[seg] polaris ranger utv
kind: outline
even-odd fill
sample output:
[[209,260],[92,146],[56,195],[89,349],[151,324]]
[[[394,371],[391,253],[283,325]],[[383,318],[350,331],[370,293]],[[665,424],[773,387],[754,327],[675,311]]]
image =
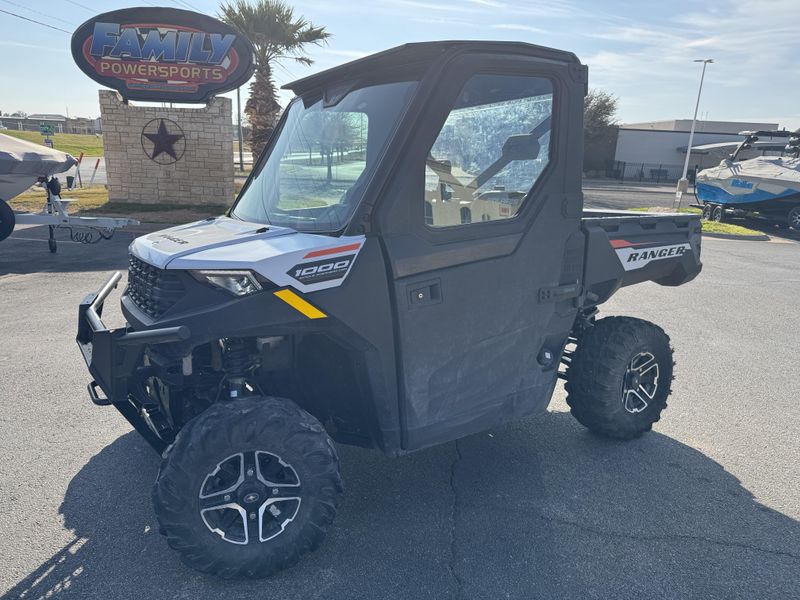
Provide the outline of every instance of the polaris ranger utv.
[[101,320],[102,305],[122,276],[118,273],[80,304],[77,340],[93,378],[88,390],[96,405],[113,405],[164,458],[152,494],[161,532],[191,567],[222,576],[263,576],[290,565],[320,542],[334,517],[342,486],[334,440],[398,455],[465,436],[546,409],[559,375],[565,379],[571,413],[591,431],[626,440],[648,431],[666,406],[674,367],[668,337],[654,324],[625,316],[596,320],[597,307],[621,287],[647,281],[677,287],[701,271],[699,216],[584,212],[581,188],[583,106],[588,71],[573,54],[517,42],[437,42],[404,45],[288,84],[296,95],[228,215],[148,234],[131,243],[127,287],[121,298],[126,327],[109,330]]

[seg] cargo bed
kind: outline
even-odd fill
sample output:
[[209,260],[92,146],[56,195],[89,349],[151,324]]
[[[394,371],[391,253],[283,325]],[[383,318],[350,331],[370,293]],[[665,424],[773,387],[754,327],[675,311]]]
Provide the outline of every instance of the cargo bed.
[[703,269],[700,260],[701,236],[701,220],[699,215],[671,213],[634,213],[626,211],[584,209],[582,220],[582,230],[586,237],[586,251],[584,267],[584,288],[598,298],[592,301],[598,304],[605,302],[618,288],[646,281],[653,281],[664,286],[677,286],[692,280]]

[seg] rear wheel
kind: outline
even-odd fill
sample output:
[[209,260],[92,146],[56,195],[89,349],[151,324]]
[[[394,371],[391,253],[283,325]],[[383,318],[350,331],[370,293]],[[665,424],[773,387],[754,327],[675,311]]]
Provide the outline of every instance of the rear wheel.
[[4,201],[0,199],[0,241],[5,239],[13,232],[15,225],[15,216],[11,207]]
[[722,207],[718,205],[713,209],[712,214],[712,220],[716,222],[724,222],[724,211]]
[[702,214],[702,218],[705,220],[710,220],[712,216],[713,206],[710,204],[705,204],[703,207]]
[[669,339],[662,329],[650,322],[628,317],[611,317],[600,320],[581,335],[566,374],[567,402],[577,420],[594,432],[613,438],[630,439],[650,430],[665,408],[672,380],[673,362]]
[[262,577],[292,565],[304,554],[316,548],[335,516],[337,499],[342,490],[336,450],[319,421],[288,400],[268,397],[250,397],[213,406],[186,425],[166,452],[153,491],[153,502],[161,529],[171,547],[179,552],[186,563],[197,570],[223,577]]
[[796,230],[800,230],[800,206],[794,206],[790,211],[787,218],[787,222],[788,226]]

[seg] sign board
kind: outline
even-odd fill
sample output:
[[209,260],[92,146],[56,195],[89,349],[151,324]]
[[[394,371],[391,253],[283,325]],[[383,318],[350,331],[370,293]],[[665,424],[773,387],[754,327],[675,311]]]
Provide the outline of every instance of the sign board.
[[144,7],[118,10],[98,15],[80,25],[71,38],[72,56],[79,68],[98,83],[117,90],[126,99],[167,102],[203,102],[213,95],[234,89],[247,81],[253,73],[253,47],[248,39],[229,25],[206,15],[180,9]]
[[54,135],[54,131],[52,126],[43,124],[40,124],[39,129],[41,135],[47,136]]

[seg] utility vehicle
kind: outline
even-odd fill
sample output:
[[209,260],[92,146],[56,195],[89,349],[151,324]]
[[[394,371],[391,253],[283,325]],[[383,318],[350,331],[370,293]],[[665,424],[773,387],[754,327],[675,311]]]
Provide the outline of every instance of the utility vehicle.
[[434,42],[404,45],[288,84],[296,95],[228,215],[141,236],[131,244],[127,287],[121,298],[127,326],[109,330],[102,322],[101,307],[122,276],[118,273],[80,304],[77,340],[93,377],[88,391],[96,404],[114,406],[163,457],[152,497],[161,531],[190,566],[225,577],[266,575],[291,564],[318,545],[334,517],[342,486],[334,440],[398,455],[456,439],[546,409],[560,374],[564,378],[573,415],[591,430],[615,438],[630,439],[650,429],[665,407],[674,369],[669,339],[657,325],[624,316],[596,320],[597,307],[621,287],[647,281],[677,287],[701,271],[699,216],[584,212],[581,186],[583,105],[588,71],[573,54],[521,43],[491,42]]

